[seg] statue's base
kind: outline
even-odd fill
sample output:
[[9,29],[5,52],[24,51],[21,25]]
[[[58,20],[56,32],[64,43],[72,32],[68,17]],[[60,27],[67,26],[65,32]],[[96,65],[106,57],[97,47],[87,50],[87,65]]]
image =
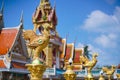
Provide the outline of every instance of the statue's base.
[[66,72],[64,74],[65,79],[68,80],[75,80],[76,76],[75,72],[71,69],[73,69],[73,66],[69,65],[68,64]]
[[42,80],[43,74],[45,71],[47,66],[42,64],[26,64],[26,66],[30,73],[30,80]]
[[105,80],[104,76],[102,75],[100,75],[99,80]]
[[87,73],[89,74],[85,77],[85,80],[94,80],[94,78],[92,74],[91,73]]
[[94,80],[94,78],[91,78],[85,77],[85,80]]

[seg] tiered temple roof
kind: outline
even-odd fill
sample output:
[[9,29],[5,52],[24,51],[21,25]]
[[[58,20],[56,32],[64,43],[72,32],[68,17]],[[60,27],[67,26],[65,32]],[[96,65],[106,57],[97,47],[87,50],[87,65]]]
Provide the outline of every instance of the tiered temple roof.
[[74,55],[73,63],[80,63],[80,56],[81,56],[83,52],[82,48],[75,48]]
[[61,46],[62,50],[61,48],[62,51],[60,57],[61,63],[63,60],[65,65],[64,68],[69,64],[72,63],[72,65],[75,67],[72,69],[77,70],[81,70],[82,66],[82,64],[80,62],[80,57],[83,53],[83,49],[81,48],[75,48],[74,43],[70,43],[68,44],[66,40],[67,39],[62,39],[62,48]]
[[0,60],[0,68],[6,68],[6,67],[3,60]]
[[22,25],[21,23],[18,27],[10,28],[2,28],[2,30],[0,30],[1,34],[0,32],[0,69],[4,71],[9,71],[7,70],[11,71],[11,70],[15,72],[16,71],[18,73],[16,70],[20,70],[24,73],[28,73],[28,71],[24,69],[26,69],[25,64],[28,63],[27,58],[27,49],[25,45],[24,39],[22,37]]
[[18,30],[16,29],[11,29],[13,28],[9,29],[2,29],[1,33],[0,34],[0,55],[4,55],[8,53],[9,49],[12,48],[13,45],[18,32]]

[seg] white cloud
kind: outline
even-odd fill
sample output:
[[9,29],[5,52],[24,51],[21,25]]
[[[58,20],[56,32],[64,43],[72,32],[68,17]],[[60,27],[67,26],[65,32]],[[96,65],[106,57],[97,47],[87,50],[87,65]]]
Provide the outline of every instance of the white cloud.
[[83,27],[85,30],[96,32],[120,32],[120,7],[116,7],[115,11],[113,15],[109,15],[99,10],[94,11],[87,17],[89,18],[85,20]]
[[[93,35],[92,37],[92,41],[94,41],[89,44],[89,49],[93,52],[97,52],[99,53],[98,60],[98,64],[102,64],[105,65],[110,64],[108,65],[112,64],[116,64],[116,65],[120,63],[119,56],[120,58],[120,53],[119,55],[120,49],[120,44],[119,46],[120,40],[120,35],[119,37],[120,31],[120,7],[116,7],[114,13],[113,11],[113,15],[109,15],[99,10],[93,11],[84,22],[84,24],[82,26],[83,29],[89,31],[87,32],[91,32],[93,33],[91,34],[96,34],[95,36]],[[81,43],[78,45],[82,45]]]
[[101,36],[96,38],[95,41],[98,45],[100,45],[105,48],[113,48],[117,46],[116,39],[117,41],[117,36],[114,34],[111,34],[107,35],[101,35]]
[[88,17],[85,21],[82,27],[84,29],[90,32],[93,32],[98,33],[99,31],[99,34],[94,40],[97,44],[105,48],[112,48],[116,47],[119,41],[118,41],[120,38],[120,37],[117,36],[120,34],[120,7],[116,7],[114,13],[113,11],[113,15],[109,15],[99,10],[93,11]]
[[85,45],[79,42],[77,46],[79,48],[83,48],[84,46]]
[[[114,17],[115,16],[118,23],[120,25],[120,7],[116,7],[116,9],[114,13]],[[119,26],[119,27],[120,27],[120,26]]]

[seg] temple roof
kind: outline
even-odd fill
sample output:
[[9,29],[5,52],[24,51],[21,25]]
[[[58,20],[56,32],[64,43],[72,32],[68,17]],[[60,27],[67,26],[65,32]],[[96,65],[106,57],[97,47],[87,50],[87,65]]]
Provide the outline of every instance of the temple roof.
[[13,45],[16,38],[18,32],[18,28],[9,28],[11,29],[7,28],[8,29],[3,28],[1,31],[0,36],[0,55],[4,55],[8,53],[7,52],[9,51],[9,48],[10,50]]
[[26,69],[25,64],[16,62],[12,62],[12,64],[13,68],[24,69]]
[[65,60],[69,60],[71,57],[73,60],[73,55],[74,51],[73,53],[74,49],[74,44],[72,42],[71,44],[67,44],[65,54]]
[[[0,35],[0,67],[2,70],[0,71],[7,71],[7,69],[14,71],[14,69],[17,70],[21,69],[22,70],[26,69],[25,65],[25,61],[27,64],[26,56],[24,55],[28,53],[25,51],[28,51],[23,49],[27,49],[23,47],[26,47],[22,44],[24,44],[24,41],[21,40],[23,40],[22,37],[22,25],[21,23],[18,27],[6,28],[2,28]],[[23,50],[21,53],[17,52],[19,53],[15,52],[15,48],[16,48],[18,44],[20,47],[21,44],[21,48],[18,50]],[[19,55],[19,57],[20,58],[16,59],[18,57],[14,55]],[[22,42],[19,44],[20,40]],[[29,72],[24,72],[27,73]]]
[[6,68],[6,67],[3,60],[0,60],[0,68]]
[[8,69],[6,67],[3,60],[0,60],[0,71],[12,72],[19,73],[26,73],[24,74],[29,73],[26,68],[25,65],[25,64],[14,62],[12,62],[12,68]]
[[83,50],[80,48],[77,49],[76,47],[74,54],[73,64],[74,63],[80,63],[80,55],[82,54]]

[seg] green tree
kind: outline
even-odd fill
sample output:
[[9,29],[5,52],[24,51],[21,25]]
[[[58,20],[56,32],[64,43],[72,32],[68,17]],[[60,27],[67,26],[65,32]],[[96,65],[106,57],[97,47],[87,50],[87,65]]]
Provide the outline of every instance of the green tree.
[[89,46],[87,45],[85,45],[84,48],[84,56],[85,56],[89,59],[90,59],[92,55],[88,52],[91,52],[88,50]]

